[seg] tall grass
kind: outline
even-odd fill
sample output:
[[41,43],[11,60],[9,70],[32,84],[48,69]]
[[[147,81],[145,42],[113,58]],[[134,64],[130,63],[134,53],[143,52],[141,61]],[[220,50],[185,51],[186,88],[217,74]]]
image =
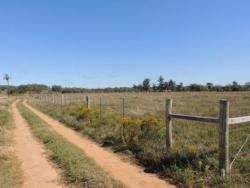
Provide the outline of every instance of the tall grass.
[[[66,124],[68,126],[88,136],[99,143],[104,146],[110,147],[116,152],[122,152],[132,157],[139,163],[144,166],[146,171],[154,172],[166,177],[170,177],[177,183],[183,186],[190,186],[199,187],[203,186],[220,187],[225,186],[250,187],[250,161],[249,157],[250,153],[250,144],[248,143],[240,157],[237,159],[232,171],[231,177],[225,182],[220,179],[218,167],[218,127],[210,124],[194,122],[175,120],[173,124],[174,128],[173,141],[174,139],[174,147],[172,151],[167,151],[165,144],[164,111],[164,103],[166,98],[173,98],[174,102],[173,111],[179,113],[210,116],[219,116],[219,99],[228,99],[231,103],[231,107],[230,112],[231,116],[249,115],[250,109],[250,92],[224,93],[202,92],[193,93],[189,92],[184,93],[157,93],[103,94],[103,115],[101,119],[99,115],[98,103],[100,94],[88,94],[92,100],[92,110],[85,109],[84,104],[67,105],[63,106],[45,104],[34,104],[37,108]],[[250,127],[248,123],[244,125],[234,126],[230,126],[230,156],[232,161],[235,154],[250,132]],[[126,117],[123,119],[120,114],[122,114],[121,107],[123,94],[126,102]]]

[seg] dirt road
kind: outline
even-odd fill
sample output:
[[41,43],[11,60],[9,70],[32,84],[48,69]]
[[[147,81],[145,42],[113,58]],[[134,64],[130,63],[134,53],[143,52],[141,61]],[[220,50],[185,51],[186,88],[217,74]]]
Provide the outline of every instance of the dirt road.
[[15,153],[18,158],[22,163],[22,169],[24,173],[23,188],[58,188],[63,187],[58,184],[59,179],[55,168],[53,168],[46,158],[45,154],[45,150],[42,144],[40,143],[32,136],[31,131],[28,126],[24,119],[23,119],[16,106],[16,101],[12,106],[13,115],[16,128],[14,132],[15,144],[15,148],[14,146]]
[[63,136],[69,141],[77,146],[85,152],[87,156],[91,158],[96,161],[96,163],[106,171],[113,177],[121,182],[128,187],[135,188],[141,188],[139,187],[148,188],[171,188],[176,186],[171,185],[165,181],[159,179],[156,175],[144,173],[142,168],[121,160],[118,156],[113,153],[106,150],[98,145],[92,141],[84,137],[73,130],[64,126],[64,125],[39,111],[35,109],[25,102],[24,101],[24,105],[34,112],[38,116],[46,122],[57,132]]

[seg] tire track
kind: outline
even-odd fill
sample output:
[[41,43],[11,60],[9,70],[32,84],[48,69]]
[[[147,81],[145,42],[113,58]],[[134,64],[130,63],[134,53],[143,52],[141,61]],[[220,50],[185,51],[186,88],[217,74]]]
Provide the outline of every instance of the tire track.
[[57,132],[63,136],[69,141],[84,151],[86,155],[96,161],[96,163],[106,171],[114,178],[120,181],[128,187],[135,188],[141,188],[139,187],[148,188],[169,188],[176,187],[163,180],[159,179],[156,175],[152,174],[145,173],[142,168],[132,164],[123,161],[116,155],[104,149],[88,139],[82,136],[73,130],[65,126],[59,122],[53,119],[41,112],[30,106],[25,100],[24,105],[32,111],[39,117],[42,119],[48,124]]
[[49,162],[44,154],[45,150],[42,144],[37,141],[33,136],[30,129],[18,110],[16,106],[17,102],[14,102],[12,105],[13,116],[16,128],[14,132],[15,143],[14,150],[17,157],[22,163],[22,168],[24,176],[22,188],[59,188],[63,187],[58,184],[59,177],[56,171]]

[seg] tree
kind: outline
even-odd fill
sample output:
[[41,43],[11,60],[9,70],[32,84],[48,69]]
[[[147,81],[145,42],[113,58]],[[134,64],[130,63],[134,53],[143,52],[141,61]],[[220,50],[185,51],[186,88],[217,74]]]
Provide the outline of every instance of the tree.
[[240,91],[241,89],[241,87],[235,80],[232,84],[232,91]]
[[181,81],[181,83],[177,85],[177,91],[183,91],[184,89],[183,83]]
[[52,87],[52,91],[55,92],[61,92],[62,91],[62,87],[58,85],[53,85]]
[[142,87],[143,91],[150,91],[150,86],[151,88],[150,83],[150,78],[149,80],[148,78],[144,80],[142,84]]
[[209,89],[205,86],[200,84],[192,84],[189,86],[189,90],[192,91],[206,91]]
[[212,91],[214,87],[213,83],[207,83],[206,85],[209,91]]
[[160,76],[158,80],[158,90],[161,91],[161,92],[166,90],[166,86],[163,76]]
[[7,95],[9,95],[9,84],[11,77],[7,74],[5,74],[3,78],[5,80],[6,80],[8,88],[7,86]]
[[214,91],[220,92],[224,91],[223,88],[224,87],[220,85],[216,85],[212,88],[214,88]]
[[245,90],[250,90],[250,82],[246,82],[248,83],[244,83],[246,84],[244,86]]
[[142,91],[143,89],[142,90],[142,85],[141,84],[139,85],[133,85],[133,89],[137,91]]
[[175,91],[176,89],[176,82],[172,80],[171,79],[168,83],[168,89],[172,91]]

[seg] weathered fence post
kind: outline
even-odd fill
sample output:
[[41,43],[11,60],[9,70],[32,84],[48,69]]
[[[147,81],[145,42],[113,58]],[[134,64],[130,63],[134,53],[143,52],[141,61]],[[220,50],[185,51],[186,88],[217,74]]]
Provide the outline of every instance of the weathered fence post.
[[221,99],[220,104],[219,131],[219,166],[220,172],[223,178],[225,178],[229,172],[229,107],[230,103],[226,100],[222,100]]
[[56,98],[57,102],[56,102],[59,106],[60,104],[60,97],[59,93],[57,93],[57,97]]
[[124,119],[125,117],[125,98],[122,98],[122,115]]
[[166,102],[166,112],[165,116],[166,130],[166,145],[167,149],[171,149],[173,144],[172,137],[172,120],[170,115],[172,112],[172,99],[167,99]]
[[61,105],[64,105],[64,94],[61,94]]
[[102,117],[102,97],[100,95],[100,99],[99,103],[100,102],[99,106],[100,110],[99,108],[100,112],[100,120]]
[[56,95],[52,94],[52,103],[55,104],[55,96]]
[[90,100],[89,96],[86,96],[86,106],[89,110],[90,106]]

